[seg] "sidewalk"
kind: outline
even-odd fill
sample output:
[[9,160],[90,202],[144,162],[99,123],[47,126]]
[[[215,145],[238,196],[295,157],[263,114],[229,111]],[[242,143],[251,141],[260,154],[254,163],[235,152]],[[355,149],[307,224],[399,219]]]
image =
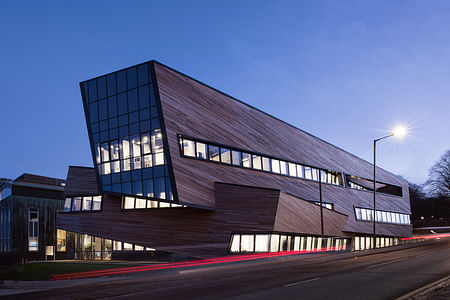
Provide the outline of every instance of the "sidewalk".
[[427,299],[432,300],[439,300],[450,299],[450,275],[439,280],[425,286],[396,299],[397,300],[423,300]]

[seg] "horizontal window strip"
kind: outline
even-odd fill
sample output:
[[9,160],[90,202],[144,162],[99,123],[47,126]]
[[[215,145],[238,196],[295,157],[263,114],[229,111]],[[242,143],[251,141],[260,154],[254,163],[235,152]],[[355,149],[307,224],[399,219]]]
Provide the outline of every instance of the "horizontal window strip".
[[135,197],[122,197],[122,208],[125,210],[145,209],[166,208],[185,208],[188,206],[178,204],[159,201],[151,200],[143,198]]
[[343,186],[342,176],[341,173],[309,166],[302,164],[265,155],[249,151],[237,149],[212,143],[179,136],[180,150],[182,156],[201,160],[210,161],[232,166],[251,169],[274,174],[303,179],[310,180],[327,184]]
[[[398,224],[405,225],[410,225],[410,215],[402,213],[387,211],[379,210],[375,210],[375,222],[380,223]],[[367,208],[355,207],[355,215],[357,221],[374,221],[373,214],[373,209]]]
[[102,196],[98,195],[99,196],[89,196],[69,197],[65,198],[65,204],[64,202],[63,212],[79,212],[96,211],[100,211],[101,209],[102,200]]

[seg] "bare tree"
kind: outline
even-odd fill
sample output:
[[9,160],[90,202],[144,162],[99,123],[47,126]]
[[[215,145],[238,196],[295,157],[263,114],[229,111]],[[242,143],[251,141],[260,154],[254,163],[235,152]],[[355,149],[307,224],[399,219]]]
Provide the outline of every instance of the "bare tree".
[[429,173],[429,177],[426,183],[428,190],[430,195],[436,197],[445,197],[450,198],[450,150],[443,154],[437,162],[430,168]]

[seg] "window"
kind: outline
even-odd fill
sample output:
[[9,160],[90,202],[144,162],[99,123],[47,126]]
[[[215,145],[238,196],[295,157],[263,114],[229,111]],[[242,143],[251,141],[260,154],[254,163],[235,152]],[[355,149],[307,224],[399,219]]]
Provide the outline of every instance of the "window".
[[252,166],[251,158],[251,154],[247,153],[242,153],[242,163],[243,167],[247,168],[251,168]]
[[289,170],[289,176],[293,177],[297,177],[296,165],[293,163],[289,162],[288,164]]
[[231,164],[231,153],[230,149],[224,148],[220,148],[221,156],[221,161],[222,163]]
[[94,211],[98,211],[102,209],[101,208],[102,196],[93,196],[92,210]]
[[206,144],[198,142],[196,144],[197,154],[197,158],[202,159],[207,159],[207,148]]
[[255,252],[268,252],[269,240],[269,234],[257,234],[255,237]]
[[271,159],[272,171],[273,172],[279,174],[280,174],[280,164],[279,160],[273,159]]
[[131,197],[125,197],[124,205],[124,209],[133,209],[135,208],[134,204],[135,202],[135,198]]
[[261,157],[258,155],[252,155],[252,161],[253,169],[261,170]]
[[254,250],[254,235],[241,235],[241,252],[253,252]]
[[28,229],[28,250],[31,251],[38,251],[39,249],[39,212],[38,208],[29,208],[28,215],[29,226]]
[[232,151],[232,164],[237,166],[241,166],[242,164],[242,153],[238,151]]
[[80,211],[81,209],[81,204],[82,198],[80,197],[74,197],[72,201],[72,211]]
[[270,172],[271,170],[270,162],[270,158],[264,157],[262,157],[262,167],[264,171],[266,171]]
[[72,198],[66,198],[65,201],[64,205],[63,212],[70,212],[71,208],[71,202]]
[[195,152],[196,154],[195,147],[195,142],[190,140],[184,139],[183,140],[183,154],[186,156],[191,157],[195,157]]
[[287,175],[287,162],[283,161],[280,161],[280,173],[283,175]]
[[85,196],[84,198],[83,196],[83,200],[82,209],[84,211],[89,211],[91,210],[92,198],[91,196]]
[[215,146],[209,145],[209,160],[215,161],[219,162],[220,160],[219,151],[219,147]]
[[65,252],[66,250],[66,231],[64,230],[57,229],[57,252]]

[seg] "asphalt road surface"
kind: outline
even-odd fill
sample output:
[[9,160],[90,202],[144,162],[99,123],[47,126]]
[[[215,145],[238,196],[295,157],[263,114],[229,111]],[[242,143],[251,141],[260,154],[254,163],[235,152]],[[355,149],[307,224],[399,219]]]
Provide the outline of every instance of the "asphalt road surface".
[[81,286],[10,296],[15,299],[197,299],[371,299],[393,299],[450,274],[450,239],[442,239],[423,243],[411,248],[355,257],[355,253],[307,255],[300,255],[274,258],[256,261],[235,263],[220,266],[139,273],[131,275],[124,279],[102,282]]

